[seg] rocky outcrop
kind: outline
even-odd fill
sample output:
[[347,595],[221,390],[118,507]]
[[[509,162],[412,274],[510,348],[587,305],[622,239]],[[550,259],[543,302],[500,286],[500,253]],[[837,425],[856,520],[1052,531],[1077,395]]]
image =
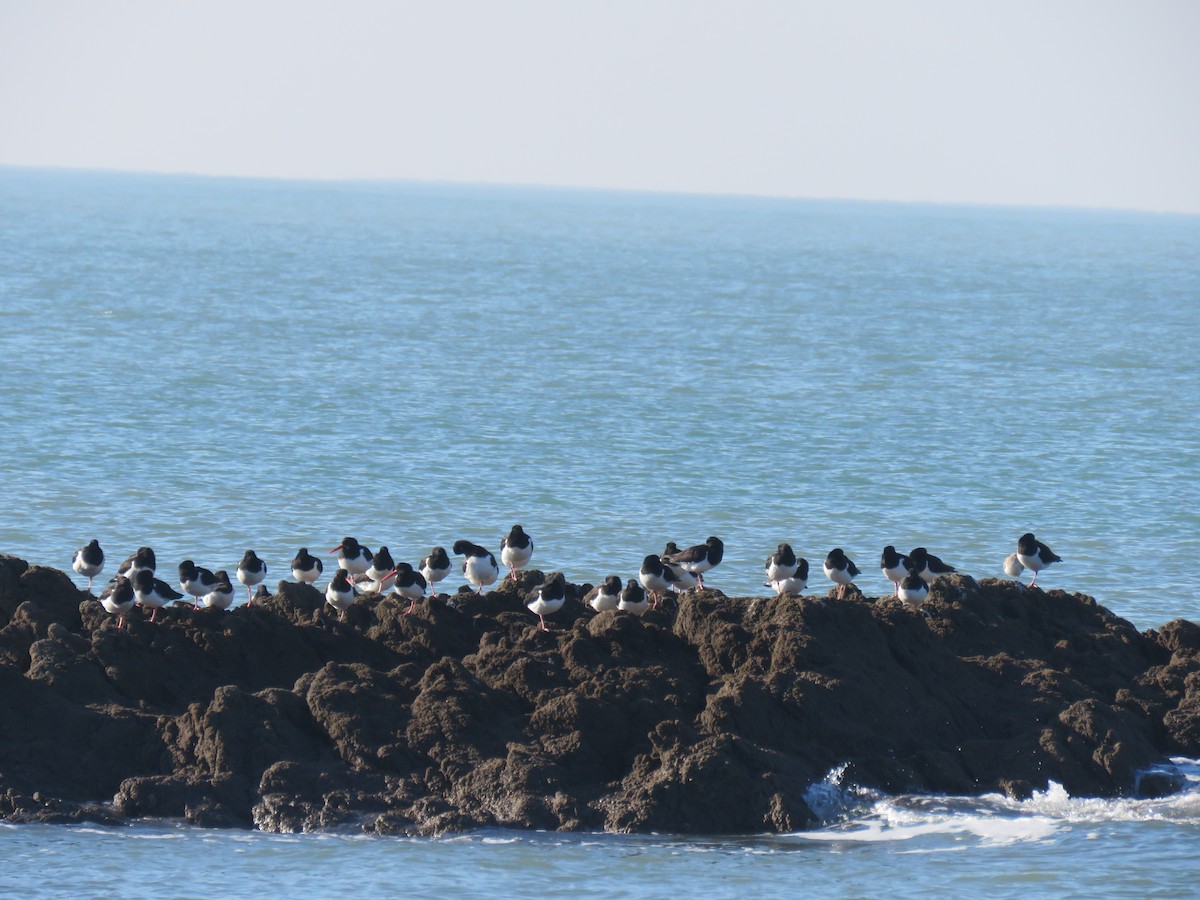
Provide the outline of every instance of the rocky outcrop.
[[691,832],[790,831],[813,824],[805,789],[837,768],[848,781],[892,792],[1028,794],[1056,780],[1075,796],[1159,793],[1179,787],[1167,770],[1138,775],[1171,755],[1200,756],[1200,626],[1179,620],[1143,634],[1087,597],[956,575],[937,580],[922,612],[850,590],[847,597],[727,598],[714,590],[692,591],[641,619],[614,612],[594,614],[575,596],[551,619],[556,630],[541,632],[522,600],[542,576],[529,571],[492,593],[422,601],[411,616],[397,601],[366,594],[339,617],[311,587],[283,582],[268,600],[226,613],[179,606],[163,609],[153,624],[135,610],[125,631],[63,573],[0,556],[0,816],[12,821],[115,820],[136,816],[181,817],[196,823],[283,831],[350,828],[386,833],[431,833],[492,825],[529,828]]

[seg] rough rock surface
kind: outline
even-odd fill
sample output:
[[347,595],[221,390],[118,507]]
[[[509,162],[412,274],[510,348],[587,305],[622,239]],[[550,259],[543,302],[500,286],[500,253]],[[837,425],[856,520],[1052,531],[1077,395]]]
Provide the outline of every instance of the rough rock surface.
[[341,617],[311,587],[283,582],[265,602],[224,612],[169,606],[152,622],[135,610],[125,631],[62,572],[0,556],[0,817],[13,821],[113,821],[136,816],[181,817],[199,824],[285,831],[350,828],[386,833],[435,833],[483,826],[709,833],[795,830],[813,823],[805,788],[842,766],[847,781],[888,791],[1027,794],[1056,780],[1075,796],[1165,792],[1179,787],[1167,774],[1139,780],[1139,772],[1171,755],[1200,756],[1200,626],[1180,620],[1143,634],[1087,597],[955,575],[936,581],[923,613],[849,590],[847,597],[727,598],[713,590],[693,591],[640,619],[613,612],[594,614],[576,597],[550,618],[556,630],[542,633],[522,600],[542,576],[530,571],[481,598],[461,590],[453,599],[425,599],[410,616],[402,603],[365,594]]

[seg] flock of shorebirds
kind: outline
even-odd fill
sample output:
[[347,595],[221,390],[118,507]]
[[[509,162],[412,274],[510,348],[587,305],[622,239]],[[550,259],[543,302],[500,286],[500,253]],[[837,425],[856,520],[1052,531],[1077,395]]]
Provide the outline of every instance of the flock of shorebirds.
[[[390,593],[409,602],[408,614],[430,589],[437,597],[437,586],[454,568],[443,547],[435,547],[417,566],[395,561],[385,545],[373,553],[351,536],[328,552],[337,555],[337,568],[325,591],[325,601],[341,613],[352,605],[360,593]],[[197,608],[229,609],[236,593],[226,570],[210,571],[187,559],[178,566],[179,590],[157,577],[154,550],[143,546],[123,562],[98,598],[107,612],[119,616],[118,628],[124,627],[126,615],[135,604],[151,611],[150,622],[162,606],[190,598]],[[662,553],[645,556],[637,578],[606,577],[587,602],[595,612],[617,610],[641,617],[667,594],[704,586],[703,575],[723,560],[724,543],[711,535],[704,543],[681,550],[671,541]],[[513,576],[533,558],[533,540],[516,524],[501,541],[500,564],[487,548],[459,539],[452,548],[465,578],[480,593],[498,579],[503,564]],[[883,551],[879,565],[883,576],[894,584],[894,597],[918,609],[929,594],[929,585],[939,576],[957,571],[921,546],[904,556],[889,544]],[[765,563],[765,583],[779,595],[801,593],[808,588],[809,563],[782,542]],[[1034,574],[1028,587],[1036,586],[1037,572],[1062,559],[1027,532],[1004,562],[1005,573],[1016,579],[1026,568]],[[559,611],[573,590],[561,572],[554,572],[528,596],[526,607],[539,618],[541,630],[548,630],[544,617]],[[236,580],[246,587],[248,604],[269,594],[264,584],[268,566],[251,550],[247,550],[236,568]],[[827,554],[822,571],[837,587],[839,598],[861,572],[839,547]],[[88,580],[88,592],[105,565],[105,555],[96,539],[75,551],[71,569]],[[291,562],[292,579],[312,586],[322,575],[324,562],[302,546]]]

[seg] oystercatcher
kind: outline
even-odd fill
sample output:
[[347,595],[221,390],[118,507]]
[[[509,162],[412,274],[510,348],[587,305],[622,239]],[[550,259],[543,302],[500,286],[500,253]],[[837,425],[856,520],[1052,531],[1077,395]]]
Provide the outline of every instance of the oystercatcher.
[[828,555],[823,565],[824,575],[838,585],[838,594],[840,600],[844,595],[845,589],[861,572],[857,567],[845,554],[841,548],[834,548]]
[[1038,573],[1052,564],[1062,561],[1049,547],[1037,540],[1032,533],[1026,533],[1018,540],[1017,557],[1020,564],[1034,573],[1028,587],[1035,586]]
[[73,555],[72,562],[72,569],[78,574],[88,579],[87,592],[91,593],[94,577],[102,573],[105,557],[97,539],[92,539],[87,545],[76,550]]
[[253,604],[253,594],[251,589],[262,582],[267,574],[267,566],[253,551],[248,549],[245,553],[236,570],[236,578],[247,588],[248,604]]
[[481,546],[465,540],[457,540],[452,547],[454,554],[465,556],[462,566],[462,570],[467,580],[476,587],[478,593],[482,595],[484,586],[493,584],[499,576],[499,568],[493,554]]
[[533,550],[533,543],[520,524],[516,524],[501,541],[501,562],[509,568],[511,577],[515,579],[516,571],[530,562]]

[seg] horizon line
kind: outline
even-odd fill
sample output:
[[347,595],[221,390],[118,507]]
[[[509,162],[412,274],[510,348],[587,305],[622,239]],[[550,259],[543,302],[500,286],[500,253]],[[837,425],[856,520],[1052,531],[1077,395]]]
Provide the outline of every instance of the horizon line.
[[740,199],[789,202],[835,203],[887,206],[912,206],[985,209],[1129,214],[1183,218],[1199,218],[1200,210],[1192,211],[1127,206],[1089,205],[1055,202],[1005,202],[974,200],[940,200],[854,197],[830,195],[774,194],[749,192],[713,191],[512,181],[483,181],[391,176],[306,176],[218,173],[182,170],[139,169],[101,166],[63,166],[0,162],[0,172],[11,171],[50,173],[114,175],[221,181],[263,182],[304,185],[375,185],[476,188],[640,195],[685,198]]

